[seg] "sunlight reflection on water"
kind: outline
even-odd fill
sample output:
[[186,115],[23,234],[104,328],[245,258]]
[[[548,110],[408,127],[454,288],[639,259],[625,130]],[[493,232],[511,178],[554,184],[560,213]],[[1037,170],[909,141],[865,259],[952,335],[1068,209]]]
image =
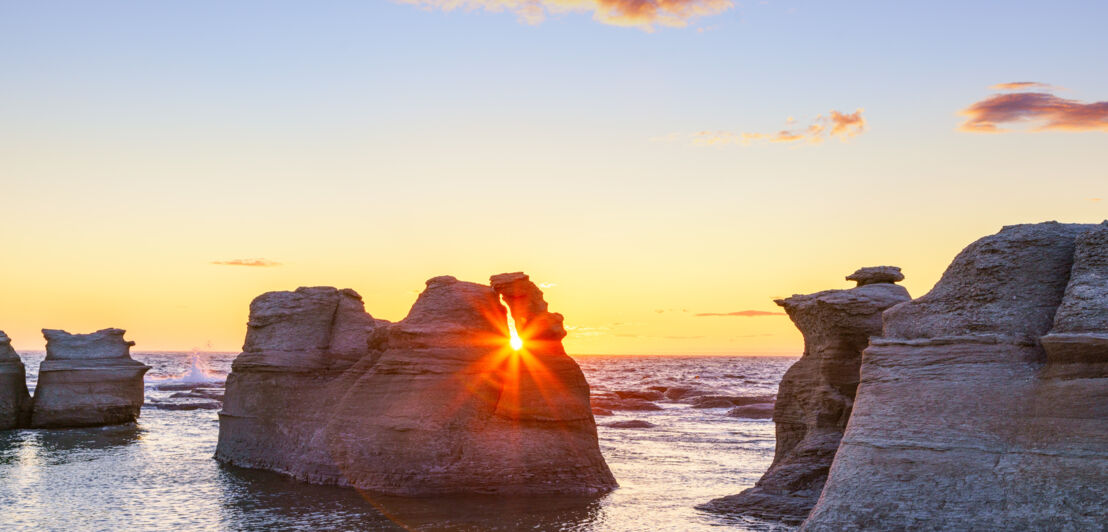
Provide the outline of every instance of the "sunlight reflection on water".
[[[623,412],[598,418],[601,449],[622,487],[600,499],[464,497],[410,499],[361,495],[354,490],[301,483],[278,474],[220,466],[213,458],[218,428],[217,410],[167,410],[145,407],[138,424],[92,429],[7,431],[0,434],[0,529],[81,530],[227,529],[308,530],[561,530],[565,531],[770,530],[775,525],[754,520],[730,520],[695,510],[694,505],[750,487],[770,463],[775,445],[772,421],[727,418],[725,409],[694,409],[685,404],[661,402],[661,411]],[[778,380],[795,358],[689,357],[588,357],[577,357],[595,392],[646,389],[650,386],[692,385],[723,395],[774,394]],[[176,392],[155,387],[191,372],[188,353],[135,355],[153,367],[147,377],[147,402],[192,401],[170,397]],[[209,355],[206,376],[224,379],[234,355]],[[658,426],[650,429],[618,429],[602,425],[629,419],[644,419]],[[22,354],[32,385],[42,353]],[[221,384],[199,383],[221,394]]]

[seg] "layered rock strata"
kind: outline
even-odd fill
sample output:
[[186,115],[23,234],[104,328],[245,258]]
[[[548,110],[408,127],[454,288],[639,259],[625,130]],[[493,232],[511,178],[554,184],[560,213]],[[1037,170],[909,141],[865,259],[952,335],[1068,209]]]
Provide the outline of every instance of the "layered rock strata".
[[772,417],[776,425],[776,448],[773,462],[762,478],[752,487],[738,494],[714,500],[700,507],[711,511],[746,514],[768,519],[800,523],[816,503],[851,413],[858,384],[862,352],[868,344],[870,337],[881,333],[883,311],[910,298],[905,288],[892,283],[904,279],[898,267],[884,266],[860,269],[846,278],[858,282],[856,288],[826,291],[776,300],[803,334],[805,346],[803,357],[787,371],[782,379]]
[[46,340],[46,357],[40,365],[37,384],[34,395],[30,423],[32,427],[43,428],[86,427],[134,422],[138,417],[144,398],[143,376],[150,367],[130,358],[130,349],[134,342],[124,340],[125,331],[118,329],[106,329],[88,334],[72,334],[59,330],[43,329]]
[[865,353],[854,411],[821,497],[802,529],[813,531],[875,530],[1101,530],[1108,521],[1108,297],[1108,226],[1049,223],[1011,226],[971,244],[955,258],[936,286],[924,296],[886,311],[883,337],[873,339]]
[[[465,282],[446,276],[430,279],[406,318],[394,324],[371,318],[354,291],[318,287],[263,294],[253,301],[245,345],[228,378],[216,457],[228,464],[279,471],[306,481],[355,487],[371,492],[407,496],[459,493],[554,494],[589,495],[605,492],[617,486],[599,450],[587,383],[577,365],[562,349],[562,316],[548,312],[542,293],[523,273],[493,276],[491,286]],[[507,312],[501,300],[509,306],[525,345],[518,353],[508,346]]]
[[29,421],[31,402],[25,379],[25,368],[19,356],[11,346],[11,340],[4,332],[0,330],[0,430],[4,430],[22,427],[27,425]]

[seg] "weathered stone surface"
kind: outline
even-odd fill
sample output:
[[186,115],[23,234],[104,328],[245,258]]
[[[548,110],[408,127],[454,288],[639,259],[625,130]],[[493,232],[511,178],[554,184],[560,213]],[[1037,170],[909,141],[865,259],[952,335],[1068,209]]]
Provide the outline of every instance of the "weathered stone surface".
[[106,329],[88,334],[72,334],[59,330],[42,329],[46,342],[46,357],[40,365],[38,380],[32,403],[31,427],[41,428],[87,427],[133,422],[138,418],[144,399],[143,376],[150,367],[130,358],[130,348],[134,343],[123,339],[125,331],[118,329]]
[[[886,267],[860,269],[847,279],[859,280],[859,286],[845,290],[831,290],[777,300],[804,335],[805,349],[802,358],[787,371],[780,384],[773,416],[776,426],[777,445],[773,462],[763,477],[752,487],[738,494],[714,500],[701,507],[711,511],[737,513],[793,523],[802,521],[817,501],[852,409],[859,378],[861,355],[871,336],[881,333],[883,311],[910,299],[904,287],[877,280],[902,278],[897,267]],[[728,415],[754,414],[751,408],[745,411],[731,411]]]
[[899,267],[893,266],[878,266],[861,268],[845,278],[847,280],[857,281],[857,286],[879,283],[895,283],[903,280],[904,276]]
[[[347,315],[347,322],[367,324],[365,353],[356,360],[333,352],[335,332],[298,345],[283,337],[300,330],[357,331],[358,327],[337,327],[307,313],[325,313],[342,305],[318,304],[322,291],[265,294],[258,299],[273,299],[297,311],[286,313],[289,326],[271,319],[263,325],[281,334],[268,333],[264,343],[250,337],[255,331],[254,308],[264,313],[270,304],[255,300],[245,347],[228,378],[216,457],[230,464],[279,471],[310,482],[344,485],[392,495],[427,495],[452,493],[599,494],[617,485],[599,451],[587,382],[575,362],[565,354],[560,341],[565,334],[560,315],[549,313],[540,290],[521,273],[495,276],[491,287],[444,276],[431,279],[405,319],[394,324]],[[502,298],[511,309],[526,347],[518,353],[507,346],[508,329]],[[282,348],[276,356],[262,356],[250,349],[270,345]],[[362,348],[360,341],[342,342],[350,353]]]
[[1103,341],[1103,320],[1108,317],[1103,281],[1107,276],[1104,226],[1049,223],[1009,227],[973,243],[957,256],[931,293],[885,312],[884,336],[873,340],[865,351],[854,411],[818,503],[803,526],[804,530],[1101,530],[1108,521],[1108,342]]
[[11,346],[11,340],[4,332],[0,330],[0,431],[25,426],[29,423],[31,400],[25,381],[25,368],[19,356]]

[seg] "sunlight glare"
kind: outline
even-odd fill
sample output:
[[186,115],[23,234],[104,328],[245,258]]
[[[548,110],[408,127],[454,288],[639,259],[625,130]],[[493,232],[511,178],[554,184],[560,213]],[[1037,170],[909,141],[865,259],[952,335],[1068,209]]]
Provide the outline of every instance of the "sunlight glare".
[[523,347],[523,341],[518,333],[514,317],[511,312],[510,307],[506,305],[507,311],[507,322],[509,334],[509,345],[513,350],[518,351]]

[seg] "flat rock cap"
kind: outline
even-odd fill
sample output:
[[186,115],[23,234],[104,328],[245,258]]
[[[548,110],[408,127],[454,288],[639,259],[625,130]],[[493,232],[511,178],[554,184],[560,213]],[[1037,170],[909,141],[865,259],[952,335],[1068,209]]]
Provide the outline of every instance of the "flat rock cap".
[[873,267],[863,267],[846,277],[846,280],[856,281],[858,286],[879,283],[896,283],[906,278],[901,272],[901,268],[894,266],[875,266]]

